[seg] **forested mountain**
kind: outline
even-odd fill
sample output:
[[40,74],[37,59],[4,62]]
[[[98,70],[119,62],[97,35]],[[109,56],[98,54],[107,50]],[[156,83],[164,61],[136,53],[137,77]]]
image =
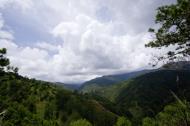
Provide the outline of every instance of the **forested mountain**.
[[56,82],[55,85],[59,86],[72,91],[77,90],[81,87],[82,84],[67,84],[59,82]]
[[[96,126],[112,126],[116,123],[116,119],[120,116],[124,116],[131,120],[133,125],[140,125],[142,120],[148,121],[146,120],[149,119],[155,121],[149,117],[153,117],[163,110],[166,105],[172,105],[176,100],[172,93],[176,94],[180,99],[190,100],[190,81],[189,77],[190,75],[190,71],[184,70],[159,70],[142,75],[119,84],[113,85],[112,89],[109,87],[114,93],[109,93],[110,95],[117,94],[112,100],[112,102],[94,93],[90,94],[82,94],[75,92],[68,91],[54,84],[46,82],[28,79],[18,75],[19,74],[1,72],[0,81],[1,85],[0,86],[0,111],[5,113],[2,122],[3,126],[19,125],[20,126],[30,125],[43,126],[57,126],[61,125],[68,126],[75,120],[86,119],[91,123]],[[113,87],[117,85],[117,88]]]
[[140,71],[132,72],[121,74],[113,75],[109,75],[96,78],[83,83],[81,87],[79,87],[79,89],[80,91],[85,93],[94,92],[100,92],[98,91],[104,92],[104,90],[108,90],[106,89],[110,86],[117,88],[119,86],[112,86],[119,83],[136,77],[150,72],[161,70],[190,70],[190,62],[188,61],[181,61],[179,62],[172,62],[168,63],[157,69],[144,70]]
[[[176,99],[173,94],[177,96],[181,99],[185,99],[189,101],[190,99],[190,93],[189,95],[190,89],[190,70],[188,66],[189,62],[181,62],[179,63],[172,63],[165,65],[164,66],[164,70],[163,67],[162,67],[158,69],[136,77],[135,77],[123,82],[115,84],[102,88],[98,90],[95,87],[96,91],[88,92],[90,93],[99,95],[108,99],[116,104],[117,108],[121,108],[119,110],[121,115],[124,115],[131,119],[134,124],[136,125],[140,124],[142,119],[147,116],[149,117],[153,117],[161,111],[162,111],[165,106],[169,104],[171,104],[176,101]],[[176,66],[180,64],[180,67],[176,67]],[[171,67],[168,65],[172,64],[172,66]]]
[[127,73],[114,75],[109,75],[96,78],[83,83],[81,87],[78,89],[82,92],[86,93],[100,91],[100,90],[102,91],[109,86],[116,84],[120,82],[128,80],[128,79],[136,77],[143,74],[147,73],[151,71],[154,71],[152,70],[141,70],[143,71],[139,71]]
[[[157,69],[148,70],[144,70],[135,72],[118,75],[103,76],[103,77],[93,79],[84,83],[85,84],[80,87],[80,91],[84,93],[93,93],[98,94],[103,97],[105,97],[112,101],[116,98],[123,89],[124,88],[129,84],[127,83],[133,83],[130,81],[135,80],[139,77],[143,77],[143,76],[148,74],[149,73],[159,73],[159,71],[165,70],[166,72],[170,71],[169,75],[170,74],[172,74],[172,72],[179,71],[183,72],[184,71],[189,71],[190,69],[190,62],[184,61],[180,61],[182,62],[173,62],[166,64],[161,67]],[[117,80],[114,84],[114,81],[110,81],[110,83],[109,85],[109,81],[106,80],[111,78]],[[161,75],[157,75],[158,79],[160,76]],[[118,78],[122,78],[123,79],[118,79]],[[105,83],[104,85],[104,81],[105,79]],[[141,83],[143,82],[138,82]],[[177,77],[177,75],[175,76]],[[175,80],[176,78],[175,79],[172,80]],[[169,79],[169,76],[168,77]]]

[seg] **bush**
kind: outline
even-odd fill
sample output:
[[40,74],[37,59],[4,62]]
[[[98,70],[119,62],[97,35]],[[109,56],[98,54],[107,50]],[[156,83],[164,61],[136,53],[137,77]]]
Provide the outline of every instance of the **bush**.
[[92,126],[92,124],[88,121],[85,119],[81,119],[70,123],[70,126]]

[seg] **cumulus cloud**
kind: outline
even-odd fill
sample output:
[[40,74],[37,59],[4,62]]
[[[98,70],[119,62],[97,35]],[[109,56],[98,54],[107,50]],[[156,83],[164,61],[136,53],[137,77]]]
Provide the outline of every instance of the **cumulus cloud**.
[[[42,41],[41,40],[32,42],[28,45],[17,41],[17,37],[14,32],[14,27],[9,28],[10,30],[5,29],[9,24],[9,19],[3,19],[3,16],[0,17],[0,47],[6,47],[8,50],[8,55],[13,65],[20,67],[20,74],[45,80],[54,81],[60,81],[70,83],[76,83],[80,82],[104,75],[131,71],[145,68],[149,68],[148,64],[152,56],[154,49],[145,49],[144,44],[148,42],[150,38],[149,34],[145,31],[153,24],[154,9],[159,5],[172,2],[169,0],[164,1],[166,2],[155,0],[154,2],[151,0],[144,1],[140,0],[133,1],[125,0],[104,0],[106,1],[99,0],[95,1],[91,0],[77,0],[79,1],[71,0],[68,1],[64,0],[55,0],[52,4],[51,0],[34,1],[26,0],[23,3],[16,0],[3,0],[1,2],[2,15],[6,13],[6,8],[14,5],[19,15],[19,11],[25,12],[21,17],[30,22],[22,26],[23,28],[31,26],[35,29],[41,28],[40,32],[35,33],[40,36],[42,31],[49,33],[51,40],[47,41],[46,40]],[[16,8],[20,6],[22,10]],[[35,22],[36,26],[31,23]]]

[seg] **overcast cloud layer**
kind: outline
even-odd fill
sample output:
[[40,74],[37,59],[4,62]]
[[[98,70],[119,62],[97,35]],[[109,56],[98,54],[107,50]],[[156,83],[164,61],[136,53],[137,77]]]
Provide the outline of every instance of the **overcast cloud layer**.
[[78,83],[103,75],[119,73],[141,69],[150,68],[148,65],[152,56],[153,49],[144,49],[144,44],[150,40],[150,37],[147,32],[147,28],[154,26],[154,16],[156,12],[155,9],[159,6],[167,4],[175,3],[175,0],[103,0],[24,0],[0,0],[0,47],[6,47],[8,50],[8,56],[14,66],[18,66],[20,70],[19,73],[22,75],[39,79],[51,81],[58,81],[70,83]]

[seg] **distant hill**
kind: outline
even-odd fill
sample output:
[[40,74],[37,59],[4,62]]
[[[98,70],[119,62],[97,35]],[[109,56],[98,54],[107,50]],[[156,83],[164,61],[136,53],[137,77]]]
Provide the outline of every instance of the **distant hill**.
[[[82,85],[79,89],[81,92],[86,93],[95,93],[95,92],[100,95],[104,97],[109,98],[112,102],[117,95],[117,94],[118,93],[113,90],[118,90],[122,89],[123,85],[120,84],[118,84],[123,82],[134,78],[151,72],[163,70],[190,70],[190,62],[188,61],[181,61],[179,62],[172,62],[164,65],[158,69],[146,70],[139,71],[128,73],[121,74],[115,75],[111,75],[99,77],[86,82],[82,84]],[[109,94],[111,93],[112,95]]]
[[67,84],[59,82],[54,83],[58,86],[65,88],[63,89],[72,90],[70,91],[78,90],[81,86],[81,84]]
[[65,84],[63,85],[65,89],[72,90],[78,90],[81,86],[81,84]]
[[141,70],[143,71],[138,71],[134,72],[121,74],[113,75],[109,75],[96,78],[86,82],[82,84],[82,86],[78,89],[82,92],[86,93],[99,91],[105,89],[103,88],[107,88],[109,86],[116,84],[120,82],[125,81],[132,78],[136,77],[143,74],[151,72],[153,70]]

